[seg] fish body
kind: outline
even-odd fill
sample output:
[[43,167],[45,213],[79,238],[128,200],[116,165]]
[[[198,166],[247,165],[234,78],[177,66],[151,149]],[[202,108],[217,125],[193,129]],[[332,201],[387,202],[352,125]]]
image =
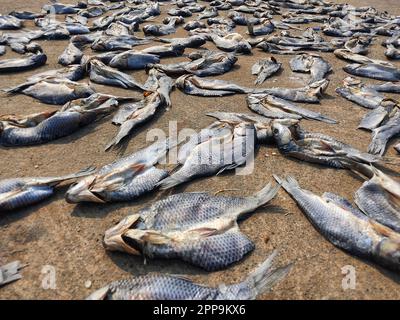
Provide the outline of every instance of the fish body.
[[344,199],[336,195],[325,193],[322,198],[309,191],[302,189],[294,178],[288,177],[284,180],[276,177],[277,181],[282,184],[282,187],[291,195],[310,221],[323,236],[336,246],[352,254],[375,262],[386,267],[396,271],[400,271],[400,264],[399,260],[400,254],[400,234],[399,234],[375,221],[369,219],[360,211],[354,208]]
[[253,75],[257,75],[257,79],[255,80],[255,84],[258,85],[264,82],[265,80],[273,75],[278,72],[281,68],[282,64],[275,59],[274,57],[270,57],[269,59],[263,59],[256,62],[252,67],[251,71]]
[[66,194],[66,201],[70,203],[89,202],[94,202],[101,203],[119,201],[130,201],[141,195],[154,189],[160,181],[168,175],[167,171],[153,167],[166,153],[168,149],[174,147],[173,143],[168,140],[157,142],[126,157],[117,160],[110,164],[104,166],[94,173],[80,180],[69,188]]
[[58,61],[61,65],[66,66],[74,64],[79,64],[83,56],[83,52],[77,47],[72,43],[71,42],[60,56],[58,60]]
[[255,146],[255,129],[253,124],[243,123],[236,126],[233,131],[228,133],[222,137],[218,136],[196,146],[192,151],[182,166],[170,176],[166,178],[159,183],[161,189],[168,189],[197,177],[212,175],[218,173],[235,168],[244,164],[250,159],[254,152]]
[[126,51],[119,54],[112,58],[109,64],[113,68],[133,70],[141,69],[145,68],[149,64],[156,64],[160,62],[160,60],[158,56],[150,54],[142,53],[139,51],[129,50],[131,51]]
[[198,284],[183,276],[160,274],[154,274],[116,281],[92,293],[87,299],[90,300],[253,300],[260,294],[269,290],[279,281],[285,277],[291,269],[291,265],[289,265],[272,270],[272,264],[277,252],[274,252],[256,269],[249,274],[246,279],[241,282],[229,285],[223,284],[213,287],[209,287],[202,284]]
[[47,56],[41,52],[37,54],[32,54],[27,56],[23,58],[15,58],[0,60],[0,73],[5,73],[12,72],[23,71],[39,67],[45,64],[47,60]]
[[343,68],[348,74],[364,77],[385,81],[400,81],[400,72],[397,68],[385,66],[378,64],[371,63],[366,65],[360,64],[354,64],[348,65]]
[[290,64],[292,71],[299,72],[310,73],[311,77],[309,81],[310,84],[321,80],[325,79],[328,73],[332,71],[330,64],[324,60],[324,59],[317,55],[305,54],[297,55],[291,59]]
[[21,178],[17,178],[5,179],[0,181],[0,211],[9,211],[35,204],[53,195],[55,186],[65,181],[74,179],[85,176],[93,172],[93,168],[88,168],[79,172],[69,175],[58,177]]
[[162,258],[166,259],[179,258],[192,264],[203,268],[209,271],[213,271],[225,268],[231,264],[242,259],[245,255],[254,249],[254,244],[240,231],[236,221],[245,214],[252,212],[259,207],[269,202],[277,193],[280,185],[273,187],[269,184],[254,196],[244,197],[233,197],[215,196],[202,192],[176,194],[156,202],[149,207],[143,208],[137,213],[124,218],[120,223],[106,231],[103,241],[106,249],[123,251],[133,254],[140,254],[150,258]]

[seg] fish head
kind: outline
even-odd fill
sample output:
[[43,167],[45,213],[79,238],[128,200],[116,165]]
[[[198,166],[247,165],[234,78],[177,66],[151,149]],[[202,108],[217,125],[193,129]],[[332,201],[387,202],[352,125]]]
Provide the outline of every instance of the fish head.
[[91,191],[90,188],[94,183],[96,179],[96,175],[90,175],[71,185],[67,191],[65,196],[67,203],[93,202],[100,203],[106,202],[96,194]]
[[400,270],[400,243],[399,239],[397,239],[393,240],[389,238],[385,238],[379,243],[378,247],[379,257],[381,257],[384,259],[384,263],[389,266],[393,266],[398,270]]
[[[141,255],[140,251],[129,245],[126,241],[129,238],[135,240],[140,241],[140,237],[131,234],[127,235],[129,231],[135,231],[135,229],[132,229],[139,220],[140,216],[139,214],[133,214],[126,217],[122,220],[116,225],[106,231],[103,240],[103,245],[107,250],[116,251],[121,251],[129,253],[135,255]],[[140,233],[141,233],[141,230],[136,230]]]
[[286,126],[278,122],[274,121],[272,124],[272,133],[274,138],[278,145],[285,145],[291,142],[292,140],[292,135],[290,129]]

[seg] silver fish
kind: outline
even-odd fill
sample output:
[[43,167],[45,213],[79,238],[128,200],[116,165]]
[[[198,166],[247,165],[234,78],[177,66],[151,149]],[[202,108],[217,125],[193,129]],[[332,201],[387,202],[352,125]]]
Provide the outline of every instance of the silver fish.
[[196,146],[192,151],[181,168],[180,168],[170,176],[166,178],[159,183],[161,189],[168,189],[200,176],[207,176],[223,172],[224,171],[234,169],[246,163],[253,156],[255,147],[255,129],[253,124],[241,123],[233,128],[233,133],[232,131],[223,137],[217,137],[209,140]]
[[79,64],[83,56],[83,52],[77,47],[72,43],[69,43],[69,44],[62,54],[59,57],[58,61],[61,65],[66,66],[74,64]]
[[24,267],[21,263],[21,262],[17,260],[12,262],[5,265],[0,266],[0,287],[7,284],[18,280],[22,278],[22,275],[19,273],[20,269]]
[[343,80],[344,87],[336,88],[336,92],[344,98],[361,106],[370,109],[374,109],[378,107],[382,102],[386,98],[371,87],[363,84],[359,81],[351,77],[347,77],[347,78]]
[[360,54],[356,54],[346,49],[336,49],[334,52],[335,56],[339,57],[339,58],[343,59],[360,64],[379,64],[384,66],[393,67],[393,64],[390,63],[386,61],[376,59],[372,59],[366,56]]
[[15,58],[0,60],[0,73],[14,72],[27,70],[39,67],[45,64],[47,60],[46,54],[42,53],[36,54],[30,54],[23,58]]
[[355,202],[360,209],[370,218],[377,221],[399,233],[400,231],[400,183],[371,165],[368,169],[371,171],[372,177],[364,183],[357,191],[355,195]]
[[386,57],[388,57],[390,59],[399,60],[400,58],[400,50],[396,48],[392,45],[388,45],[387,48],[384,53]]
[[290,66],[293,72],[299,72],[310,73],[311,77],[309,81],[309,84],[325,79],[328,73],[332,71],[331,65],[321,57],[317,55],[313,54],[304,54],[300,55],[297,55],[290,60]]
[[94,173],[80,180],[69,188],[66,194],[66,201],[70,203],[89,202],[95,202],[100,203],[122,201],[130,201],[143,194],[152,190],[156,187],[157,183],[168,175],[167,171],[153,167],[164,156],[168,150],[176,145],[173,141],[165,140],[157,142],[126,157],[117,160],[110,164],[104,166]]
[[270,77],[276,73],[281,69],[282,64],[275,59],[275,58],[271,56],[270,58],[257,61],[252,67],[251,71],[253,75],[257,75],[257,78],[254,83],[257,85],[263,83],[266,79]]
[[202,284],[197,284],[183,276],[159,274],[147,275],[124,280],[115,281],[91,294],[87,299],[90,300],[192,300],[254,300],[259,295],[270,290],[273,286],[288,274],[292,265],[273,269],[272,264],[277,253],[274,251],[260,266],[249,274],[246,279],[241,282],[227,285],[223,284],[213,287],[209,287]]
[[237,53],[244,53],[246,54],[251,53],[251,46],[243,37],[243,36],[237,33],[231,33],[223,37],[221,37],[215,34],[210,34],[210,37],[216,46],[218,48],[225,51],[231,52],[233,51]]
[[280,186],[272,186],[268,184],[260,191],[250,197],[238,197],[214,196],[204,192],[184,193],[176,194],[154,203],[150,206],[142,209],[137,213],[127,216],[115,226],[106,231],[103,242],[106,249],[114,251],[121,251],[136,255],[142,255],[147,258],[159,258],[170,259],[177,258],[209,271],[213,271],[227,268],[230,264],[239,261],[255,247],[251,240],[241,233],[236,220],[266,204],[274,198]]
[[95,170],[92,166],[76,173],[58,177],[23,178],[17,178],[5,179],[0,181],[0,211],[6,211],[13,210],[35,204],[53,195],[55,187],[61,183],[70,180],[89,175]]
[[384,66],[379,64],[369,63],[371,64],[353,64],[345,66],[343,70],[352,75],[370,78],[378,80],[389,81],[400,81],[400,72],[397,68],[393,67]]
[[158,56],[150,54],[142,53],[140,51],[130,50],[116,55],[111,60],[109,64],[113,68],[133,70],[141,69],[145,68],[149,64],[156,64],[160,62],[160,60]]
[[329,84],[329,80],[325,79],[321,80],[301,88],[281,88],[277,87],[267,88],[257,88],[253,90],[253,94],[269,94],[283,99],[292,101],[296,102],[315,103],[319,103],[320,98],[322,94],[326,89]]
[[320,113],[309,110],[296,105],[284,99],[279,98],[272,95],[265,94],[267,95],[249,95],[247,99],[247,103],[249,108],[253,111],[267,117],[276,118],[300,119],[302,118],[311,119],[328,123],[333,124],[338,122],[325,116]]
[[175,83],[176,87],[180,89],[187,94],[203,96],[210,97],[231,95],[237,93],[245,93],[253,91],[247,88],[242,87],[233,83],[222,80],[213,80],[201,78],[194,75],[183,75],[177,79]]
[[388,228],[373,220],[368,219],[362,212],[351,206],[349,202],[341,197],[330,193],[325,193],[321,198],[310,191],[302,189],[294,178],[288,176],[285,180],[275,177],[282,186],[294,199],[307,217],[323,236],[336,246],[352,254],[375,262],[386,267],[396,271],[400,271],[400,234]]
[[23,89],[21,93],[32,97],[44,103],[51,104],[60,105],[64,104],[69,101],[90,96],[95,92],[88,84],[75,82],[74,81],[58,79],[45,79],[41,80],[30,85],[27,88]]
[[126,89],[129,88],[134,88],[144,90],[143,85],[136,81],[133,77],[114,68],[109,67],[100,61],[96,59],[91,59],[89,63],[90,63],[90,70],[89,77],[90,75],[90,80],[96,83],[108,85],[118,86]]

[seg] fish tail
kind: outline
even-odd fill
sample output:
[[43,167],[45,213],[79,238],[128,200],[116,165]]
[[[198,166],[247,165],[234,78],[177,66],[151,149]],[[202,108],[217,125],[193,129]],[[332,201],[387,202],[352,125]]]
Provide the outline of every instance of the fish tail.
[[381,157],[384,153],[386,148],[386,142],[388,141],[384,141],[381,139],[372,139],[372,140],[368,148],[368,152],[372,154],[380,155]]
[[249,275],[244,281],[244,283],[251,291],[251,295],[250,299],[255,299],[258,295],[268,291],[278,282],[284,278],[289,272],[293,264],[285,265],[287,266],[277,268],[273,270],[272,269],[273,262],[277,254],[277,250],[274,250],[272,254],[257,268],[252,272]]
[[92,174],[96,169],[96,167],[94,166],[90,166],[72,174],[63,176],[58,178],[58,179],[60,182],[66,180],[73,179],[86,176]]
[[296,179],[290,176],[287,176],[285,180],[274,174],[273,176],[275,179],[286,191],[290,193],[290,190],[300,188],[300,187]]
[[257,206],[261,206],[264,205],[270,201],[275,197],[277,193],[280,188],[280,185],[278,184],[274,185],[276,186],[271,186],[271,183],[268,183],[265,187],[255,194],[254,196],[257,200]]
[[182,177],[178,174],[176,173],[160,181],[157,185],[158,186],[159,186],[161,190],[164,190],[169,189],[178,185],[186,181],[187,179],[184,177]]

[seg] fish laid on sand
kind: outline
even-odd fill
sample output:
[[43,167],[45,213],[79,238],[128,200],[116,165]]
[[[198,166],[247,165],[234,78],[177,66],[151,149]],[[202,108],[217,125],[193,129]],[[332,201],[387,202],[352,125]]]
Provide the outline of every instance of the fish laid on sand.
[[180,259],[210,271],[226,268],[231,264],[240,260],[248,253],[254,249],[254,244],[249,238],[240,232],[237,220],[241,218],[272,200],[278,191],[279,185],[274,187],[268,184],[260,192],[248,197],[214,196],[204,192],[184,193],[175,194],[157,202],[148,207],[142,209],[137,213],[127,216],[115,226],[106,231],[103,242],[106,249],[126,252],[135,255],[142,255],[148,258]]
[[397,272],[400,272],[400,234],[374,220],[368,218],[362,212],[355,208],[345,199],[337,195],[330,193],[326,193],[321,197],[307,190],[301,188],[297,181],[290,176],[285,179],[282,179],[276,176],[276,179],[282,186],[293,198],[316,229],[328,240],[333,244],[349,253],[374,262]]
[[219,286],[209,287],[203,284],[197,284],[188,278],[183,276],[163,274],[152,274],[136,277],[129,279],[116,281],[92,293],[87,299],[90,300],[254,300],[260,295],[268,291],[288,274],[292,266],[291,264],[279,268],[273,269],[273,261],[278,253],[275,250],[261,265],[250,273],[243,281],[233,284],[220,284]]

